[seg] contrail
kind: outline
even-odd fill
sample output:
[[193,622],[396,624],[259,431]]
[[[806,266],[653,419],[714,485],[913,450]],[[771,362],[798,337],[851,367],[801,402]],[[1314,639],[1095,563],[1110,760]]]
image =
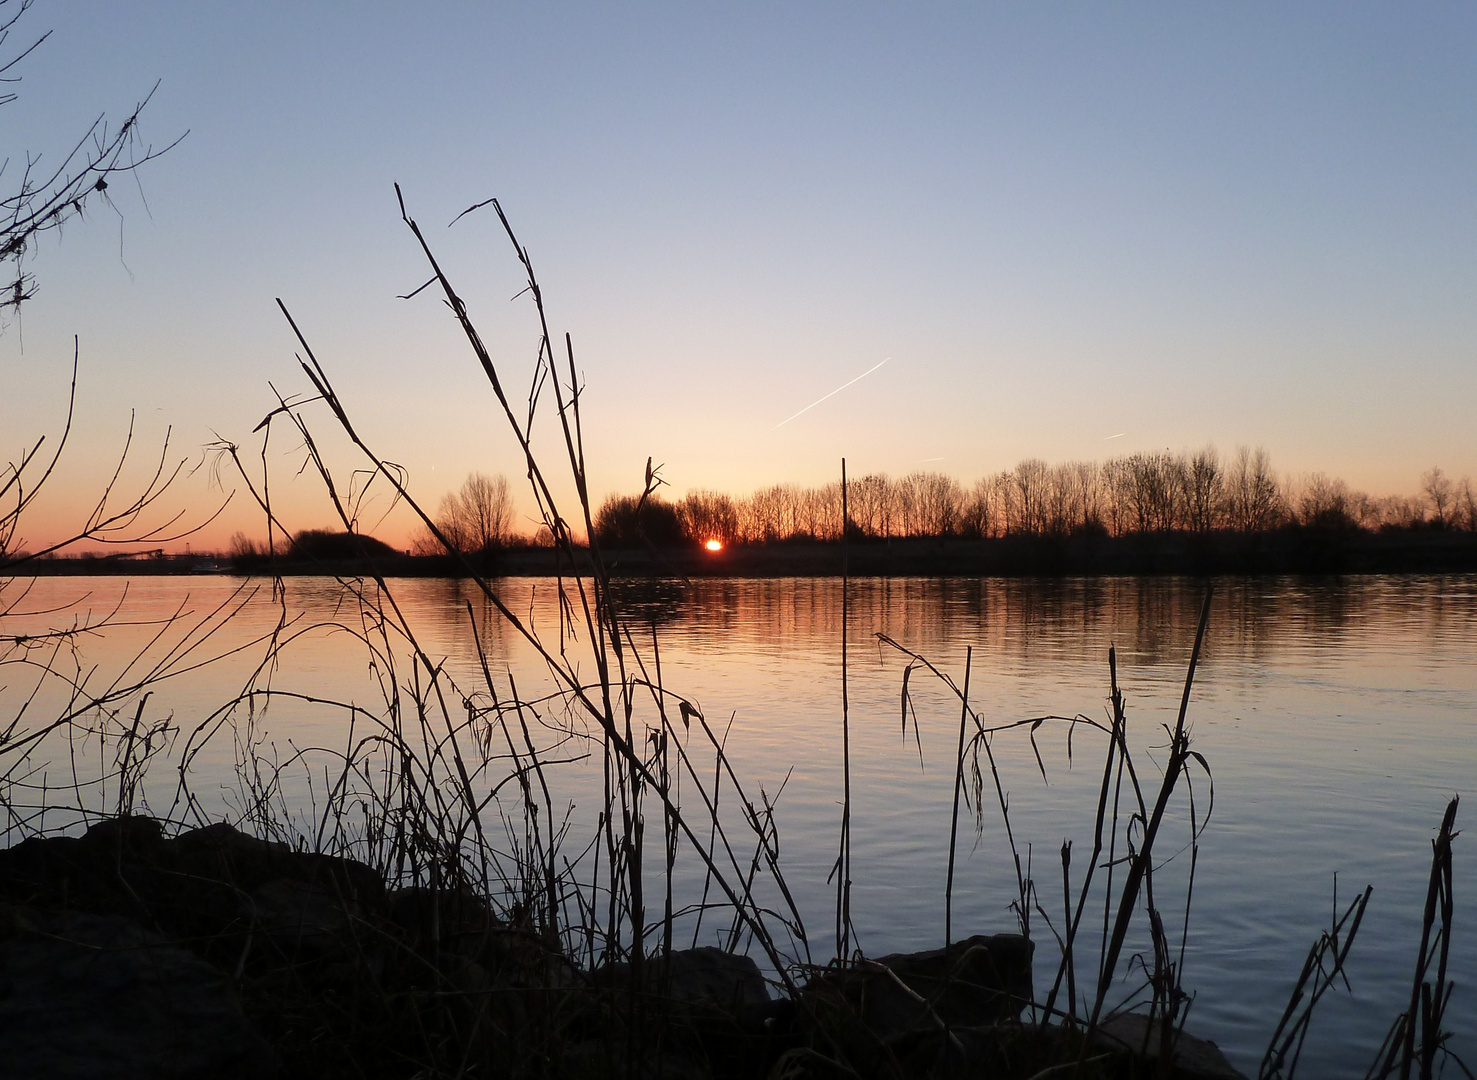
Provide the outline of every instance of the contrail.
[[1126,432],[1122,432],[1106,437],[1103,441],[1108,441],[1114,439],[1119,438],[1126,434]]
[[831,397],[837,394],[884,366],[892,357],[888,357],[853,379],[806,406],[770,430],[776,430],[807,412]]

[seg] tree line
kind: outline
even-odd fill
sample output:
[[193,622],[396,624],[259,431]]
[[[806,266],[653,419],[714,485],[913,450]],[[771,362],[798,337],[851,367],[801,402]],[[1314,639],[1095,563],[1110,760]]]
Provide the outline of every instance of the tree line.
[[[941,472],[921,471],[898,477],[874,473],[850,480],[845,494],[849,536],[856,539],[1118,536],[1176,533],[1267,532],[1288,527],[1370,531],[1426,528],[1477,531],[1477,491],[1468,477],[1455,480],[1438,467],[1425,472],[1415,495],[1372,497],[1320,472],[1294,480],[1277,475],[1264,449],[1241,448],[1226,458],[1210,447],[1191,453],[1143,452],[1099,462],[1048,463],[1033,458],[967,485]],[[670,502],[656,492],[606,497],[593,520],[597,539],[609,546],[663,545],[717,541],[725,545],[840,539],[843,526],[842,486],[839,480],[822,486],[773,485],[744,496],[698,489]],[[461,551],[476,553],[539,540],[516,531],[507,481],[475,474],[442,502],[437,524]],[[419,551],[441,550],[428,536],[416,545]]]

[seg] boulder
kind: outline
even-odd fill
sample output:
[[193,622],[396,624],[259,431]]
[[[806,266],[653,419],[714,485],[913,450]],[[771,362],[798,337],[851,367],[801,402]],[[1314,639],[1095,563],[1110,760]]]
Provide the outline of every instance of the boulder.
[[[647,995],[663,997],[673,1004],[703,1006],[725,1011],[734,1011],[749,1006],[763,1006],[771,1001],[767,985],[755,961],[746,955],[732,954],[711,945],[684,950],[675,950],[669,955],[659,954],[646,958],[643,963],[643,990]],[[597,987],[614,990],[629,989],[631,977],[630,964],[606,964],[595,971],[593,981]]]
[[309,956],[323,956],[352,951],[354,947],[352,919],[358,914],[356,903],[324,885],[291,878],[276,878],[251,891],[249,897],[253,929],[261,931],[286,958],[299,959]]
[[388,915],[391,922],[401,931],[406,943],[420,955],[429,957],[449,952],[475,958],[482,956],[494,934],[502,930],[504,926],[484,901],[469,891],[458,889],[439,889],[417,886],[394,890],[388,897]]
[[667,994],[674,1002],[703,1003],[723,1008],[735,1009],[745,1006],[763,1006],[771,1000],[768,987],[755,961],[749,956],[730,953],[712,946],[673,951],[669,957],[656,956],[647,962],[658,979],[665,977]]
[[1032,994],[1032,943],[1020,935],[1003,934],[991,936],[977,935],[943,949],[887,955],[840,970],[827,971],[810,981],[805,990],[823,1016],[856,1024],[872,1038],[882,1043],[907,1032],[937,1030],[946,1025],[962,1027],[988,1025],[1017,1017]]
[[165,1080],[210,1076],[231,1080],[264,1080],[277,1074],[273,1054],[247,1020],[224,974],[194,955],[122,917],[9,908],[6,923],[9,931],[0,948],[0,1078],[18,1080],[45,1077],[55,1080]]
[[1161,1058],[1163,1023],[1138,1013],[1116,1014],[1100,1023],[1096,1037],[1099,1044],[1109,1049],[1123,1050],[1141,1061],[1155,1065],[1153,1075],[1171,1077],[1175,1080],[1245,1080],[1244,1075],[1233,1067],[1215,1043],[1181,1031],[1171,1034],[1170,1060],[1171,1068],[1167,1073],[1160,1071],[1157,1066]]

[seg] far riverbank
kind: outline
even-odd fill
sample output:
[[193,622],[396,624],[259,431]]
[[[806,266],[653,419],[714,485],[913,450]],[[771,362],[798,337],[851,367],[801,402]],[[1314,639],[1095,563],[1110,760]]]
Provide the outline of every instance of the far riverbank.
[[[1477,572],[1477,533],[1446,530],[1398,531],[1374,533],[1290,529],[1251,535],[1226,533],[1048,537],[1029,536],[977,539],[948,538],[834,541],[791,540],[764,544],[735,545],[717,552],[691,547],[649,547],[606,552],[610,572],[621,577],[829,577],[844,574],[869,577],[954,577],[1404,573]],[[222,573],[242,575],[315,575],[419,577],[464,577],[475,571],[496,577],[555,576],[589,568],[581,550],[577,567],[553,548],[517,547],[470,559],[396,554],[364,558],[294,559],[259,556],[231,559],[207,555],[91,556],[35,560],[0,569],[0,573],[28,576],[121,574],[132,575]]]

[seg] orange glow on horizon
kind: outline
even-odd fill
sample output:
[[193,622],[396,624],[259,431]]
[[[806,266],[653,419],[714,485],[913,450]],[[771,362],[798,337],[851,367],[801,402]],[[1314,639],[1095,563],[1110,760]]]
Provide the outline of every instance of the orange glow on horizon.
[[722,550],[724,545],[721,541],[715,538],[707,540],[704,545],[707,551],[715,553]]

